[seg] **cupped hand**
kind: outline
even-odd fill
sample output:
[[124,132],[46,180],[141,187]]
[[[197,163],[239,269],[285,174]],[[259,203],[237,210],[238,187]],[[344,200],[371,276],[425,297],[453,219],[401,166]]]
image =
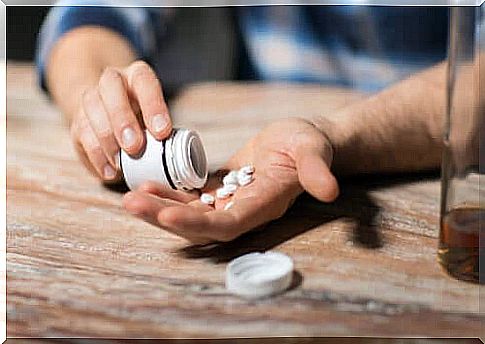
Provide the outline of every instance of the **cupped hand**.
[[121,178],[121,174],[117,167],[117,156],[121,148],[131,155],[139,154],[144,147],[145,141],[143,128],[147,128],[156,139],[161,140],[167,137],[172,129],[172,125],[168,110],[163,94],[161,85],[155,73],[149,65],[142,61],[136,61],[124,69],[106,68],[100,77],[98,85],[88,90],[83,94],[80,107],[71,124],[71,136],[79,156],[88,169],[104,181],[116,181]]
[[[255,167],[253,182],[246,186],[238,188],[234,195],[227,199],[217,199],[214,205],[206,205],[200,201],[198,192],[188,193],[171,189],[154,182],[145,183],[138,190],[125,194],[123,201],[124,207],[131,213],[163,229],[185,238],[193,243],[200,244],[232,240],[244,233],[263,224],[282,216],[298,196],[305,190],[318,199],[325,202],[333,201],[338,195],[338,184],[330,169],[333,151],[331,145],[326,136],[309,122],[298,119],[290,119],[277,122],[264,129],[233,156],[225,166],[224,171],[233,170],[249,164]],[[203,191],[215,195],[215,190],[222,186],[223,169],[211,177]],[[227,211],[223,208],[232,200],[233,204]]]

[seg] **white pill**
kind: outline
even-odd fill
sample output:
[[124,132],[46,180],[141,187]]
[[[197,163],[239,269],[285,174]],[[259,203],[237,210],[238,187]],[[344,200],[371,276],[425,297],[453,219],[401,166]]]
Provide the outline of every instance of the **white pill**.
[[254,175],[250,174],[239,173],[238,176],[238,182],[241,179],[251,179],[254,177],[252,176]]
[[231,171],[223,178],[223,183],[224,185],[237,184],[238,182],[238,171],[233,171],[235,170]]
[[238,180],[242,178],[245,178],[252,177],[252,174],[248,174],[243,171],[239,170],[241,171],[238,171],[237,176]]
[[234,204],[234,203],[235,202],[231,201],[229,202],[225,205],[223,209],[225,210],[229,210]]
[[211,205],[215,203],[215,199],[212,195],[207,193],[203,193],[200,197],[200,201],[205,204]]
[[220,199],[224,199],[232,195],[232,192],[231,192],[227,190],[223,187],[216,190],[216,197]]
[[241,186],[245,186],[249,184],[253,181],[253,179],[252,175],[246,175],[242,176],[239,176],[238,179],[238,184]]
[[233,184],[226,184],[228,185],[224,185],[223,188],[224,189],[228,192],[232,194],[233,193],[237,190],[238,186],[239,185]]
[[260,253],[259,252],[247,254],[237,258],[229,263],[226,269],[226,288],[233,293],[246,298],[260,298],[265,297],[279,293],[289,288],[292,282],[294,266],[292,259],[286,255],[281,253],[268,251],[270,252]]
[[247,166],[244,166],[238,171],[245,174],[252,174],[256,171],[255,170],[254,166],[250,165],[245,165]]

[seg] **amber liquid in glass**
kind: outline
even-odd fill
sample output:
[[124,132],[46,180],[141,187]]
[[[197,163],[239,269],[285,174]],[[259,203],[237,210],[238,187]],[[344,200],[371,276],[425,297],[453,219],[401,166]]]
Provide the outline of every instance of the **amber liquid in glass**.
[[[480,275],[479,263],[481,250],[484,254],[485,230],[485,209],[476,207],[461,207],[449,211],[443,218],[441,222],[440,241],[438,256],[440,263],[447,271],[451,275],[459,279],[479,283],[484,283],[483,276],[484,270]],[[480,236],[482,236],[482,240],[480,244]],[[485,265],[482,269],[485,270]]]

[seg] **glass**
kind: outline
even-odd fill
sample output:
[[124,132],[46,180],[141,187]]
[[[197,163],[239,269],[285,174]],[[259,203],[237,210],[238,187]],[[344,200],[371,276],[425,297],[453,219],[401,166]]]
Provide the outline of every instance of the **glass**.
[[483,105],[479,101],[480,87],[484,85],[485,68],[480,69],[480,58],[484,62],[484,27],[483,22],[484,6],[480,7],[455,7],[450,10],[450,22],[448,88],[448,101],[444,140],[445,149],[443,158],[440,233],[438,257],[441,264],[449,274],[457,278],[482,284],[485,282],[484,274],[485,222],[485,163],[485,113]]

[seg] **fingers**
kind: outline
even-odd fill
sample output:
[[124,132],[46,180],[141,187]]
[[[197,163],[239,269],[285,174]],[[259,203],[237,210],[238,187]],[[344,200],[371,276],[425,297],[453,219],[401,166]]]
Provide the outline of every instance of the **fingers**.
[[92,175],[99,177],[98,173],[89,160],[80,142],[77,138],[74,139],[75,135],[73,134],[73,130],[71,130],[71,136],[73,137],[74,147],[79,158],[83,164],[89,171]]
[[198,192],[195,191],[191,192],[187,192],[175,190],[169,187],[159,183],[151,181],[149,181],[142,184],[138,189],[138,191],[145,192],[161,198],[165,198],[170,199],[183,203],[187,203],[198,199],[199,197]]
[[157,218],[158,214],[163,207],[179,206],[184,204],[173,200],[159,198],[143,192],[137,191],[133,191],[127,193],[123,198],[123,205],[127,211],[134,215],[143,219],[146,221],[156,225],[158,225]]
[[109,160],[112,166],[116,168],[117,155],[119,152],[120,147],[119,147],[110,124],[107,113],[104,107],[101,97],[97,88],[93,88],[85,92],[83,96],[83,108],[90,125],[94,132],[105,154]]
[[[72,127],[76,129],[72,135],[78,152],[83,162],[104,179],[112,176],[112,170],[107,166],[101,166],[105,162],[99,150],[102,151],[110,166],[114,168],[119,179],[119,171],[116,171],[120,147],[130,155],[135,156],[141,153],[145,144],[144,124],[155,138],[160,139],[166,138],[172,132],[172,124],[164,98],[161,86],[154,71],[145,62],[136,61],[123,71],[108,67],[103,72],[97,85],[83,94],[80,111],[83,115],[75,118]],[[141,112],[143,119],[143,124],[137,114]]]
[[267,222],[274,218],[272,214],[261,211],[261,206],[269,206],[263,204],[254,198],[240,199],[228,210],[202,211],[199,209],[188,207],[170,207],[162,209],[158,216],[158,222],[164,228],[178,235],[190,238],[190,236],[196,235],[201,236],[208,241],[217,241],[224,242],[231,241],[249,230]]
[[159,225],[164,229],[172,233],[185,238],[193,243],[205,243],[212,242],[217,240],[211,232],[204,231],[207,226],[207,212],[204,212],[199,209],[188,206],[178,206],[174,207],[169,207],[162,209],[159,213],[157,218]]
[[106,68],[101,77],[99,83],[99,93],[107,113],[110,124],[115,137],[120,147],[124,149],[129,155],[135,155],[140,153],[144,145],[144,135],[133,110],[128,95],[127,84],[122,75],[115,68]]
[[325,159],[324,158],[326,155],[323,149],[316,147],[307,147],[304,149],[297,150],[295,159],[298,173],[298,178],[303,188],[314,197],[325,202],[330,202],[336,199],[339,193],[339,189],[337,181],[331,172]]
[[267,217],[268,214],[260,211],[262,205],[255,199],[241,199],[231,208],[227,210],[214,210],[211,206],[204,204],[198,200],[194,200],[187,204],[170,199],[156,197],[143,191],[138,190],[126,194],[123,199],[123,206],[132,214],[148,222],[172,233],[185,238],[194,243],[205,243],[217,241],[223,242],[232,240],[243,233],[272,219]]
[[199,231],[196,231],[184,229],[172,228],[164,228],[162,224],[158,221],[159,214],[166,209],[181,208],[190,216],[194,212],[200,213],[200,210],[176,201],[158,198],[149,194],[138,191],[127,193],[123,198],[123,205],[131,214],[141,218],[146,221],[156,226],[160,226],[164,229],[188,240],[195,243],[206,243],[210,241]]
[[[115,180],[117,177],[117,172],[114,167],[109,161],[99,142],[84,113],[81,111],[77,124],[73,127],[72,132],[77,149],[80,153],[81,158],[90,169],[95,171],[98,176],[107,181]],[[88,162],[85,161],[87,157]]]
[[164,99],[161,85],[155,73],[149,65],[142,61],[138,61],[129,66],[126,71],[126,75],[129,87],[140,106],[144,122],[147,128],[154,137],[159,140],[166,138],[170,133],[172,129],[172,125],[167,106]]

